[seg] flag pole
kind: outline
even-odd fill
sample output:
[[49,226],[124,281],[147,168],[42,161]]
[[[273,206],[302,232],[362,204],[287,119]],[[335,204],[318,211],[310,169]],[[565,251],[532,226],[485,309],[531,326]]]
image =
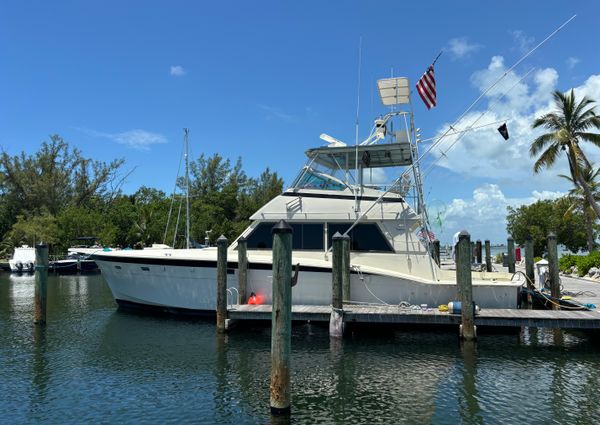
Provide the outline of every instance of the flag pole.
[[441,50],[439,54],[438,54],[434,60],[431,65],[433,67],[439,58],[443,53],[445,51]]

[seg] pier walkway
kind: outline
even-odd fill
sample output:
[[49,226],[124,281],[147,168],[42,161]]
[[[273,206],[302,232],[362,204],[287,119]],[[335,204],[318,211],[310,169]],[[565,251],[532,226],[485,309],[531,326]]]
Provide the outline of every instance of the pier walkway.
[[[489,327],[527,327],[573,329],[600,329],[600,314],[596,311],[566,311],[515,309],[482,309],[475,317],[475,325]],[[436,308],[418,310],[390,305],[350,305],[344,307],[344,323],[402,324],[443,325],[461,325],[461,315],[441,312]],[[228,318],[233,321],[257,320],[262,321],[271,321],[272,305],[233,305],[228,308]],[[292,305],[292,321],[303,321],[330,322],[332,306],[302,305]]]

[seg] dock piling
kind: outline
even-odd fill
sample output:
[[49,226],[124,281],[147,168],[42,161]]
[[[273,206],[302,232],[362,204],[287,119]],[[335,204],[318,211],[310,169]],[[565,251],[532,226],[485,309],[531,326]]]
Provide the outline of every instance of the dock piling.
[[342,260],[341,270],[342,276],[342,289],[343,295],[342,300],[351,301],[351,276],[350,272],[351,268],[350,259],[350,235],[342,235],[342,253],[343,251]]
[[343,333],[343,275],[346,271],[343,269],[344,261],[344,240],[342,235],[337,231],[332,238],[332,309],[330,319],[329,332],[331,337],[342,337]]
[[271,319],[272,323],[271,342],[271,363],[270,404],[271,414],[277,416],[287,416],[291,415],[290,366],[291,342],[291,302],[292,288],[291,284],[292,262],[292,228],[282,219],[272,228],[273,240],[273,255],[272,272],[273,276],[272,291],[272,310]]
[[238,286],[240,301],[241,304],[246,304],[247,300],[247,271],[248,267],[247,250],[247,239],[241,236],[238,240],[237,251],[238,249]]
[[34,300],[34,324],[41,325],[46,325],[47,296],[47,286],[49,262],[48,259],[48,245],[42,242],[35,246],[35,277]]
[[477,240],[476,243],[476,263],[478,264],[482,264],[482,244],[481,240]]
[[488,272],[492,272],[491,248],[490,242],[489,240],[485,240],[485,253],[486,271]]
[[433,252],[432,253],[433,259],[439,267],[441,263],[440,262],[440,241],[436,239],[437,240],[434,240],[432,244],[432,248]]
[[217,310],[217,331],[223,334],[226,330],[227,308],[227,238],[222,234],[217,240]]
[[508,268],[508,272],[511,273],[515,273],[515,255],[514,240],[512,236],[507,237],[507,252]]
[[471,265],[470,261],[471,257],[470,253],[472,252],[471,247],[470,234],[464,230],[459,233],[459,240],[457,248],[457,258],[456,271],[458,290],[461,303],[461,316],[460,335],[463,340],[474,340],[476,337],[476,328],[474,324],[474,308],[472,292],[472,284]]
[[[549,275],[551,292],[551,296],[556,299],[560,298],[560,288],[559,267],[558,263],[557,240],[557,235],[551,232],[547,238],[548,259]],[[560,306],[553,303],[553,310],[560,310]]]
[[474,240],[470,242],[470,248],[471,246],[470,252],[471,264],[475,263],[476,261],[475,244]]
[[[527,278],[527,283],[526,285],[528,289],[535,289],[535,283],[534,260],[534,255],[533,240],[531,235],[527,235],[525,239],[525,274]],[[527,304],[531,306],[532,302],[532,294],[528,291],[526,300]]]

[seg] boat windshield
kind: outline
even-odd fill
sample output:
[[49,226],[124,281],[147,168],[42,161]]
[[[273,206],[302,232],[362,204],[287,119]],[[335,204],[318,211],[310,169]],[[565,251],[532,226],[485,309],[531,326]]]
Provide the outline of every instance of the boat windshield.
[[311,168],[304,168],[301,175],[294,184],[294,188],[303,189],[313,189],[344,191],[347,187],[346,184],[339,179],[317,171]]

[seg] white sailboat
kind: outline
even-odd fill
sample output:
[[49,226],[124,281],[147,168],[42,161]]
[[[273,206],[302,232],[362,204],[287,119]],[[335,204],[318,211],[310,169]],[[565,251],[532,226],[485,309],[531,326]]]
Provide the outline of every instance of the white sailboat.
[[[265,303],[270,303],[272,279],[271,229],[280,220],[286,220],[293,229],[293,264],[300,263],[298,283],[293,290],[292,301],[296,304],[331,304],[331,239],[336,232],[349,234],[351,241],[351,294],[349,302],[391,304],[406,302],[410,304],[436,306],[457,299],[455,272],[441,269],[432,259],[429,248],[430,238],[419,167],[419,154],[410,103],[408,79],[404,78],[378,80],[383,105],[399,105],[397,110],[393,110],[375,121],[371,134],[363,143],[350,146],[328,135],[320,136],[330,145],[307,150],[308,161],[290,187],[251,216],[252,224],[240,235],[247,240],[248,263],[248,292],[261,296]],[[180,313],[213,313],[216,305],[216,248],[206,248],[201,250],[178,249],[102,252],[93,255],[101,270],[116,300],[121,306],[148,308]],[[516,308],[522,284],[511,281],[511,275],[504,273],[476,273],[472,274],[474,299],[480,306],[490,308]],[[228,248],[228,287],[237,287],[237,239]],[[376,182],[372,175],[385,175],[385,170],[400,170],[400,176],[389,187]]]

